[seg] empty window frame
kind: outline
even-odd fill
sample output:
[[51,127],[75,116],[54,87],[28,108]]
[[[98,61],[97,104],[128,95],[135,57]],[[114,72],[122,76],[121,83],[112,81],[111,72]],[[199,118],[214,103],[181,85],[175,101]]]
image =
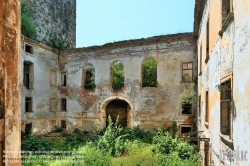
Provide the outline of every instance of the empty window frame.
[[32,102],[32,97],[25,97],[25,112],[32,112],[33,111],[32,108],[32,104],[33,100]]
[[201,96],[199,94],[198,101],[198,110],[199,108],[198,113],[198,117],[201,118]]
[[205,63],[207,63],[209,59],[209,50],[210,52],[209,43],[210,45],[209,41],[210,43],[209,36],[209,17],[208,17],[206,29],[206,56]]
[[206,91],[205,102],[205,122],[208,122],[209,116],[209,95],[208,91]]
[[231,12],[232,14],[232,0],[222,0],[222,26],[229,15]]
[[96,85],[95,84],[95,70],[93,66],[94,65],[88,64],[85,69],[85,78],[84,85],[85,89],[94,89]]
[[231,101],[232,103],[231,96],[231,79],[229,79],[221,84],[221,87],[223,87],[223,89],[221,89],[220,96],[220,104],[221,124],[221,134],[228,135],[229,135],[231,140],[232,133],[231,135],[232,118],[232,114]]
[[191,62],[187,63],[183,63],[182,66],[182,81],[188,83],[192,82],[193,78],[193,63]]
[[61,128],[66,129],[67,125],[66,127],[66,120],[61,120]]
[[180,126],[180,133],[187,133],[191,131],[192,127],[190,126]]
[[120,61],[116,61],[112,66],[111,69],[112,69],[111,71],[112,75],[111,73],[112,79],[112,88],[114,91],[118,91],[122,89],[124,86],[124,79],[125,81],[124,74],[124,68],[121,62]]
[[62,98],[61,101],[61,111],[67,111],[67,102],[66,98]]
[[33,77],[32,68],[33,70],[33,64],[30,62],[24,62],[23,71],[23,82],[24,86],[28,89],[31,89],[32,82],[31,80]]
[[149,58],[145,60],[142,65],[142,87],[157,87],[157,64],[153,58]]
[[24,49],[26,53],[33,54],[33,46],[26,44],[24,44]]
[[32,134],[32,123],[28,123],[30,124],[26,124],[25,127],[25,134]]
[[187,103],[183,102],[182,105],[182,114],[192,114],[192,104],[191,103]]
[[66,72],[62,72],[61,75],[61,86],[66,86],[67,84],[67,77]]

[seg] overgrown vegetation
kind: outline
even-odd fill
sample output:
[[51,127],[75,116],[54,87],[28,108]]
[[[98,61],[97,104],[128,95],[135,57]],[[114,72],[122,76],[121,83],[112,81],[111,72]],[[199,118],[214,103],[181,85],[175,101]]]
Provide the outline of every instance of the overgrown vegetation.
[[[196,166],[201,165],[199,159],[197,152],[194,146],[191,145],[186,142],[178,140],[170,135],[169,133],[164,130],[145,131],[138,126],[132,129],[126,128],[121,128],[118,124],[118,119],[114,124],[109,116],[109,125],[104,132],[96,137],[86,138],[86,132],[76,129],[72,134],[61,132],[61,137],[55,138],[49,141],[50,146],[54,151],[58,150],[63,151],[70,150],[71,153],[66,155],[61,153],[58,158],[58,154],[50,154],[50,158],[48,159],[41,160],[40,156],[35,154],[31,154],[23,158],[23,161],[32,160],[29,164],[21,164],[24,165],[51,165],[56,166],[77,165],[90,166],[88,165],[119,166],[156,166],[160,165],[183,166],[189,165]],[[34,140],[34,136],[30,136],[31,138],[23,140],[26,144],[30,143],[32,146],[36,146],[40,143]],[[172,130],[175,130],[176,123],[173,123]],[[77,146],[72,146],[71,142],[74,142]],[[47,164],[44,160],[50,161]]]
[[186,103],[191,104],[196,102],[198,98],[197,95],[197,94],[194,88],[195,88],[195,83],[191,83],[188,89],[184,89],[183,93],[181,95],[180,93],[180,98],[182,102],[182,103]]
[[157,65],[155,61],[153,60],[155,59],[150,58],[146,60],[145,60],[143,64],[143,72],[142,77],[143,75],[142,82],[142,86],[145,87],[156,87],[157,85]]
[[229,84],[224,84],[222,85],[218,85],[215,87],[219,90],[217,91],[224,92],[230,90],[230,88]]
[[63,39],[57,35],[55,35],[50,41],[48,44],[50,46],[59,50],[60,51],[62,51],[68,49],[70,47],[70,43],[66,40]]
[[25,3],[22,3],[21,6],[21,33],[25,36],[31,39],[35,39],[36,31],[36,27],[33,23],[32,21],[33,19],[33,11],[32,11],[27,7]]
[[95,82],[95,68],[94,70],[93,66],[88,66],[88,68],[86,70],[86,74],[85,78],[86,77],[84,86],[86,90],[87,89],[94,89],[96,87]]
[[118,91],[122,89],[124,86],[124,70],[123,66],[121,62],[118,61],[114,63],[112,67],[112,87],[114,91]]

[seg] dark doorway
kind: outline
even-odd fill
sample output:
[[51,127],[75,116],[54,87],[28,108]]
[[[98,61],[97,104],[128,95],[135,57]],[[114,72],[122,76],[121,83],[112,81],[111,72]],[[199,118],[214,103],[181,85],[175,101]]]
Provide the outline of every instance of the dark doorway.
[[119,117],[119,125],[122,127],[127,127],[128,113],[129,106],[128,103],[122,100],[115,100],[108,103],[108,105],[106,107],[106,124],[108,127],[108,117],[110,116],[112,120],[112,121],[114,124],[117,118],[118,115]]
[[187,133],[191,131],[191,127],[181,127],[181,133]]

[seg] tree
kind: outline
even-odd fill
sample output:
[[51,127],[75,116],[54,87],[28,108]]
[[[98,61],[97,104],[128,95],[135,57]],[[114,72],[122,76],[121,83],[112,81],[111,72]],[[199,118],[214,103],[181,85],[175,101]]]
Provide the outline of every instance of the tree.
[[146,60],[145,60],[143,64],[143,71],[142,86],[145,87],[156,87],[157,85],[157,65],[155,61],[153,61],[155,60],[151,58]]

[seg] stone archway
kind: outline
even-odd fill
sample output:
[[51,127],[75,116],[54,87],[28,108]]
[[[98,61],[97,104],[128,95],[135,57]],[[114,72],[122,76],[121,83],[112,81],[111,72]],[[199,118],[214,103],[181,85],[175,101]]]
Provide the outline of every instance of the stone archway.
[[117,99],[109,102],[106,107],[106,127],[108,124],[108,117],[110,116],[112,120],[112,121],[114,124],[116,120],[119,115],[119,125],[122,127],[128,127],[130,106],[129,105],[126,101],[118,99]]

